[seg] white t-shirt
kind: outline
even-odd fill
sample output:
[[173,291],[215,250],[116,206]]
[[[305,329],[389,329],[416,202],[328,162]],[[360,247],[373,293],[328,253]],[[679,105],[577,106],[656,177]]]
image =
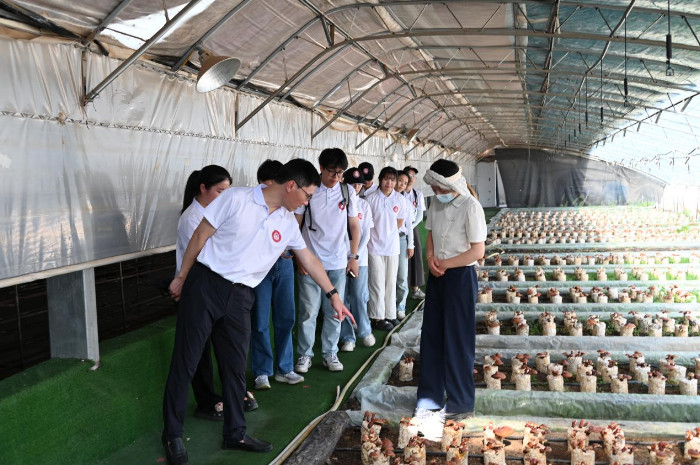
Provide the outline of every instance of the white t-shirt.
[[[348,205],[344,205],[340,182],[331,188],[327,188],[323,185],[316,189],[311,200],[309,201],[310,215],[304,213],[307,207],[303,206],[296,210],[295,214],[305,216],[302,231],[302,235],[308,247],[319,259],[323,265],[325,270],[334,270],[347,268],[347,250],[345,245],[347,238],[347,217],[357,217],[357,196],[353,188],[348,187]],[[315,231],[308,229],[312,227]]]
[[252,188],[240,187],[226,189],[204,209],[204,217],[217,231],[207,240],[197,260],[232,283],[241,283],[251,287],[257,286],[264,278],[285,249],[300,250],[306,248],[293,213],[281,207],[270,214],[262,193],[262,189],[260,185]]
[[200,223],[204,215],[204,208],[195,198],[187,209],[182,214],[179,219],[177,229],[176,260],[176,274],[179,273],[185,251],[194,231]]
[[[466,196],[460,195],[451,202],[444,204],[435,199],[431,203],[428,213],[425,227],[432,232],[433,247],[435,256],[439,259],[447,259],[458,255],[470,249],[470,243],[486,242],[487,230],[483,208],[479,202],[471,195]],[[468,266],[477,264],[476,260]]]
[[370,240],[368,244],[368,252],[373,255],[384,256],[390,256],[399,255],[400,249],[397,220],[401,219],[405,220],[408,216],[406,209],[406,203],[402,195],[392,190],[391,194],[387,196],[378,189],[364,199],[369,203],[372,212],[374,223],[374,227],[371,231]]
[[[374,225],[372,212],[366,200],[358,197],[357,200],[358,220],[360,224],[361,233],[358,248],[358,254],[360,257],[358,261],[358,266],[368,266],[368,254],[367,245],[370,238],[371,230]],[[350,254],[350,244],[349,239],[346,241],[347,253]]]

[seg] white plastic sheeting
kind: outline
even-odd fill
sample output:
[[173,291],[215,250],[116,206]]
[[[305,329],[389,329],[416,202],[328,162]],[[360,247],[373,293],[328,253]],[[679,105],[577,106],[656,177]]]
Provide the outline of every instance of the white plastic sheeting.
[[81,62],[86,59],[86,87],[92,87],[118,66],[119,62],[91,53],[73,45],[0,39],[0,81],[6,86],[0,96],[0,224],[0,286],[3,279],[173,245],[185,181],[191,171],[211,163],[223,165],[231,172],[235,185],[254,185],[257,166],[268,157],[285,161],[297,156],[316,162],[320,150],[326,147],[343,147],[353,164],[367,160],[380,167],[390,163],[400,168],[410,163],[423,172],[439,152],[434,148],[421,159],[404,158],[395,144],[387,154],[384,149],[392,141],[375,136],[357,152],[354,148],[364,135],[328,129],[312,141],[310,128],[320,126],[320,118],[304,110],[281,104],[269,105],[236,135],[235,122],[239,110],[258,105],[258,99],[225,89],[205,94],[196,93],[193,81],[140,64],[132,66],[84,108],[79,104],[83,85]]

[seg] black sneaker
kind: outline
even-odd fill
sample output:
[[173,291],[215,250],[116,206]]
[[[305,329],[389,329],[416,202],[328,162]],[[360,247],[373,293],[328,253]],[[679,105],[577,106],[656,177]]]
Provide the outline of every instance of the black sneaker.
[[171,465],[188,465],[188,455],[181,437],[168,441],[162,436],[162,442],[166,455],[167,463]]
[[385,320],[374,320],[372,326],[376,329],[386,331],[391,331],[393,328],[393,326],[389,321]]
[[393,326],[391,327],[398,327],[401,322],[400,320],[396,319],[390,319],[392,320],[387,319],[386,321],[390,324]]
[[241,441],[237,441],[230,439],[223,439],[222,448],[228,450],[242,450],[252,452],[258,452],[262,453],[271,451],[273,448],[272,444],[262,440],[252,437],[247,434],[244,437]]

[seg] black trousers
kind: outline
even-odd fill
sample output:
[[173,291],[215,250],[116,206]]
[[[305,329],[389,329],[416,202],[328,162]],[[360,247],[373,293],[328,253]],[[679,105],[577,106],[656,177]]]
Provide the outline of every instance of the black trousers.
[[192,380],[192,387],[195,399],[199,408],[204,411],[209,411],[214,409],[215,405],[223,400],[221,396],[217,393],[214,385],[213,370],[213,366],[211,352],[211,342],[209,338],[205,344],[201,358]]
[[419,383],[417,391],[418,407],[430,409],[438,409],[445,406],[448,413],[461,413],[474,411],[475,401],[475,388],[473,374],[475,351],[475,307],[478,284],[474,265],[448,269],[442,277],[437,278],[431,274],[428,278],[420,347],[421,367]]
[[234,284],[197,262],[192,268],[183,287],[178,313],[174,347],[163,401],[164,439],[169,440],[183,437],[183,426],[188,402],[189,386],[202,355],[207,340],[211,338],[220,370],[224,408],[224,418],[223,435],[225,439],[242,440],[246,430],[243,403],[246,394],[245,373],[250,337],[250,311],[254,298],[253,290],[247,286]]

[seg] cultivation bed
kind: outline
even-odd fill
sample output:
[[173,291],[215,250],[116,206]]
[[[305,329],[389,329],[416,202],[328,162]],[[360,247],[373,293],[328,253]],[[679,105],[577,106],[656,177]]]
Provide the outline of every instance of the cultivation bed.
[[[339,439],[333,452],[326,463],[334,465],[354,465],[361,464],[361,431],[359,427],[350,427],[345,430]],[[626,443],[633,448],[635,464],[652,464],[648,447],[655,442],[667,441],[676,457],[682,457],[684,441],[672,436],[639,436],[632,438],[628,438]],[[560,432],[554,432],[546,435],[547,445],[552,449],[546,454],[548,464],[571,464],[571,454],[567,449],[566,433]],[[463,438],[467,439],[469,457],[467,462],[461,462],[470,465],[483,465],[484,461],[482,452],[483,428],[469,424]],[[523,463],[523,441],[522,430],[516,430],[514,434],[505,438],[505,448],[506,464],[511,465]],[[425,441],[427,459],[427,463],[446,464],[446,454],[441,448],[441,444],[437,442]],[[388,425],[382,428],[380,437],[388,439],[394,444],[398,443],[399,428],[395,425]],[[595,463],[609,463],[602,447],[595,447]],[[398,457],[402,456],[404,449],[394,448],[394,454]],[[594,439],[590,443],[600,446],[603,441]]]

